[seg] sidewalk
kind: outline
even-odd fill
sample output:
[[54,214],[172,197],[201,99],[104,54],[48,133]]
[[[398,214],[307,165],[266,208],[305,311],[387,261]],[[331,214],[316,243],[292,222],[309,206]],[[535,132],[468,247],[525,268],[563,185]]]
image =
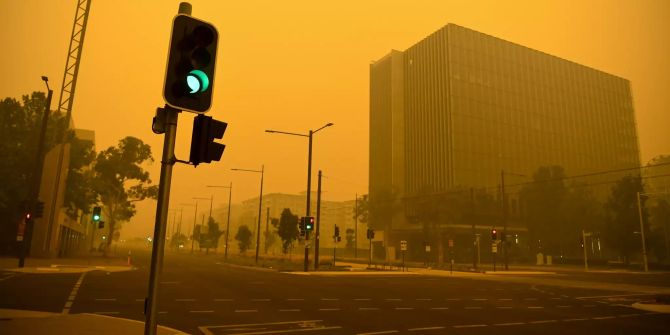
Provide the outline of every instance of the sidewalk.
[[[56,335],[63,334],[83,334],[100,335],[133,334],[143,334],[144,328],[144,322],[89,313],[64,315],[56,313],[16,310],[0,309],[0,333],[5,334],[52,334]],[[175,334],[187,334],[180,331],[170,328],[162,326],[158,326],[157,333],[162,335]]]
[[132,265],[129,266],[127,257],[115,256],[102,257],[97,255],[91,256],[83,256],[67,258],[26,258],[25,263],[23,268],[18,268],[18,258],[4,257],[0,258],[0,270],[24,273],[79,273],[98,270],[102,271],[111,272],[128,271],[133,269]]

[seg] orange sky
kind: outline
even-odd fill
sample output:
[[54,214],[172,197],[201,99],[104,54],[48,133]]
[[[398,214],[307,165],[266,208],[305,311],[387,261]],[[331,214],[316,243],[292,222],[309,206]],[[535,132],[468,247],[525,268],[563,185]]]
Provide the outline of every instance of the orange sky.
[[[229,123],[223,142],[227,147],[221,162],[194,167],[176,164],[172,186],[171,207],[212,195],[206,184],[234,184],[233,202],[258,195],[259,175],[230,171],[231,167],[254,169],[266,166],[265,191],[295,193],[306,190],[307,139],[263,133],[266,128],[302,133],[331,121],[336,125],[315,135],[313,189],[318,168],[324,170],[324,200],[352,199],[355,193],[367,193],[368,147],[368,63],[383,56],[393,48],[403,50],[448,23],[454,23],[629,79],[632,83],[643,163],[657,155],[669,153],[670,95],[670,2],[662,0],[614,1],[561,0],[557,1],[418,1],[363,1],[359,0],[319,1],[193,1],[193,15],[217,25],[220,35],[213,107],[209,115]],[[136,136],[151,145],[158,162],[162,146],[162,136],[152,134],[150,124],[156,107],[164,105],[161,94],[171,21],[180,1],[115,1],[93,0],[73,112],[76,127],[95,130],[98,150],[114,145],[122,136]],[[39,76],[49,75],[57,105],[76,1],[0,0],[0,46],[0,98],[15,97],[45,88]],[[153,224],[155,201],[147,201],[138,205],[139,213],[124,229],[124,236],[150,234]],[[187,160],[193,113],[181,114],[177,142],[177,157]],[[157,183],[160,165],[156,162],[148,168]],[[214,190],[215,200],[226,201],[227,191]]]

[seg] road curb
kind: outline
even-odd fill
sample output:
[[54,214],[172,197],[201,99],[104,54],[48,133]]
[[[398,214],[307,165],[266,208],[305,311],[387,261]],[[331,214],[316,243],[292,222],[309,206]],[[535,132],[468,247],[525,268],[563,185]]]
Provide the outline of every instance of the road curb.
[[670,313],[670,305],[666,304],[659,304],[649,303],[640,302],[632,304],[632,307],[642,310],[653,312],[662,313]]

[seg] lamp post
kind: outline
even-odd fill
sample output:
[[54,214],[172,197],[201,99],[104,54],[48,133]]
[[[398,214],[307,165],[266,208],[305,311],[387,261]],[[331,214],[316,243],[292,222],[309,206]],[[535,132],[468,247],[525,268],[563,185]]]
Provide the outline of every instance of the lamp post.
[[[272,130],[265,130],[265,132],[270,133],[274,133],[304,137],[308,137],[308,155],[307,178],[307,185],[306,208],[306,216],[309,217],[311,213],[310,209],[311,193],[311,180],[312,158],[312,151],[313,135],[319,131],[327,127],[333,126],[334,124],[329,122],[323,126],[314,131],[310,129],[308,134],[303,134],[288,132]],[[306,241],[305,246],[305,272],[308,268],[309,245]],[[318,242],[315,242],[315,248],[318,248]],[[308,240],[308,232],[306,235],[306,240]]]
[[263,187],[264,169],[264,165],[262,165],[261,170],[240,169],[234,168],[230,170],[237,171],[241,171],[250,172],[261,173],[259,201],[258,218],[257,233],[256,244],[255,263],[258,264],[259,250],[260,235],[261,215],[262,201]]
[[502,210],[503,231],[502,238],[502,242],[504,265],[504,269],[508,271],[508,255],[507,226],[507,221],[508,209],[505,191],[505,174],[510,175],[523,177],[527,177],[526,175],[517,173],[507,172],[501,169],[501,188]]
[[640,228],[640,232],[642,248],[644,271],[648,273],[648,261],[646,249],[645,235],[643,219],[643,215],[641,205],[641,196],[646,196],[647,194],[636,192],[637,203],[639,218]]
[[[232,187],[232,183],[231,181],[229,186],[208,185],[205,187],[212,188],[227,188],[229,189],[228,210],[227,216],[226,231],[225,243],[224,252],[224,259],[227,259],[228,249],[228,243],[230,224],[230,211],[231,207]],[[212,202],[213,200],[213,194],[212,196]],[[211,217],[211,212],[210,215]]]

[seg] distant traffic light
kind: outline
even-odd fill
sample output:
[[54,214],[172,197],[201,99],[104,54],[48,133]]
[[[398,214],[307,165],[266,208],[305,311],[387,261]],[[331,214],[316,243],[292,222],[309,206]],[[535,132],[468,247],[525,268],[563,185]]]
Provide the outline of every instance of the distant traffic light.
[[31,220],[32,216],[33,215],[29,212],[25,214],[24,218],[26,222],[30,220]]
[[367,234],[367,239],[371,239],[370,240],[374,239],[375,233],[373,229],[367,229],[366,236]]
[[299,229],[300,237],[305,237],[306,235],[306,217],[301,217],[300,220],[299,225]]
[[199,115],[194,118],[190,156],[190,162],[196,166],[200,163],[210,163],[213,161],[219,161],[225,149],[225,145],[213,141],[216,139],[221,139],[223,136],[227,127],[227,123],[215,120],[211,117],[203,115]]
[[37,201],[35,205],[34,216],[36,218],[41,218],[43,217],[44,209],[44,202],[40,201]]
[[216,28],[211,24],[187,15],[180,15],[174,17],[163,93],[166,103],[172,107],[179,109],[192,111],[198,113],[203,113],[210,109],[211,105],[214,80],[218,35]]
[[334,237],[336,237],[336,238],[340,236],[340,230],[339,226],[335,225],[334,230]]
[[313,230],[314,228],[315,221],[314,217],[307,217],[306,219],[306,223],[305,228],[308,232]]
[[103,221],[99,221],[98,224],[98,229],[100,229],[104,228],[104,226],[105,222]]
[[96,207],[93,208],[92,217],[92,221],[95,222],[99,222],[101,219],[101,207],[96,206]]
[[491,231],[491,239],[495,241],[496,239],[497,241],[497,231],[494,227]]

